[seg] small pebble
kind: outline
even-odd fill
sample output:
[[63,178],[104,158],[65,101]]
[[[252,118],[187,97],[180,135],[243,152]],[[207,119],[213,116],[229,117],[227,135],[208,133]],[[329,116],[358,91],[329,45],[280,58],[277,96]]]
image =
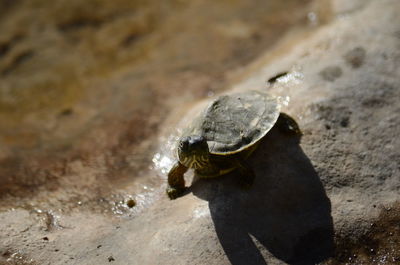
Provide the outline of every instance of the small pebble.
[[130,199],[126,202],[128,203],[126,203],[129,208],[134,208],[132,207],[136,206],[136,202],[132,199]]

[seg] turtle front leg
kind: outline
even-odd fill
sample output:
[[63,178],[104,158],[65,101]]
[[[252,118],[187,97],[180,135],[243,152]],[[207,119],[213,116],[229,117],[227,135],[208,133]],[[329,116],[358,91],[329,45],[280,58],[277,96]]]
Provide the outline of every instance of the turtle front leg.
[[240,174],[240,178],[239,182],[242,188],[246,189],[250,188],[253,183],[255,178],[255,174],[254,171],[248,163],[243,157],[240,156],[235,159],[236,166]]
[[189,169],[179,162],[178,162],[174,164],[174,165],[171,169],[168,174],[168,187],[166,191],[168,196],[171,200],[175,199],[180,196],[184,192],[185,188],[184,174]]
[[279,117],[276,123],[280,131],[281,131],[287,134],[298,135],[302,135],[302,133],[296,121],[290,116],[284,113],[280,113]]

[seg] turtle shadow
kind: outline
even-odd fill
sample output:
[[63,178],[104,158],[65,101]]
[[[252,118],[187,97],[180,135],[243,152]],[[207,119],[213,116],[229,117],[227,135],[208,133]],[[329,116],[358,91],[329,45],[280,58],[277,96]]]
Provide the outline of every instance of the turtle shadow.
[[299,145],[300,138],[283,135],[275,128],[264,138],[255,152],[249,159],[249,163],[253,166],[256,176],[253,186],[248,190],[239,189],[236,172],[221,178],[196,181],[191,189],[194,195],[209,202],[209,208],[218,238],[230,262],[235,265],[252,264],[256,265],[267,264],[266,259],[271,255],[290,264],[315,264],[331,256],[333,252],[333,224],[331,214],[331,205],[317,173]]

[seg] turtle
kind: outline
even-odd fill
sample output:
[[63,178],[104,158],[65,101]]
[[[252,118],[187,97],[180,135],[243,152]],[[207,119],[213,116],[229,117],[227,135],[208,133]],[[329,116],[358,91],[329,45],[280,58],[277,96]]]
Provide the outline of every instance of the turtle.
[[183,194],[186,189],[184,175],[190,168],[194,169],[195,176],[202,178],[211,178],[220,176],[235,170],[239,171],[241,187],[249,188],[254,181],[255,173],[246,160],[257,147],[261,139],[276,125],[285,133],[301,135],[301,131],[295,120],[287,114],[280,112],[281,105],[278,97],[258,90],[245,91],[222,95],[213,100],[188,127],[184,129],[177,145],[177,160],[168,173],[168,186],[166,192],[170,199],[175,199]]

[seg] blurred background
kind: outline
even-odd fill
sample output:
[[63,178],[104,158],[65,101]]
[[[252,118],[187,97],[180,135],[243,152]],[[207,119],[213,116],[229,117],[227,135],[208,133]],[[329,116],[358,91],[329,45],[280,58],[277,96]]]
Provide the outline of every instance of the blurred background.
[[179,120],[180,116],[174,117],[175,110],[181,110],[180,114],[193,103],[225,90],[234,80],[239,80],[245,68],[258,57],[272,49],[283,39],[293,36],[293,41],[285,41],[288,47],[295,45],[297,40],[330,18],[330,1],[290,0],[283,1],[245,0],[195,0],[191,1],[177,0],[156,1],[152,0],[53,0],[0,0],[0,181],[1,207],[63,206],[64,210],[86,201],[91,209],[98,207],[98,200],[116,201],[115,196],[124,199],[127,195],[145,192],[144,187],[158,186],[162,180],[149,170],[151,160],[159,145],[158,139],[164,129],[175,125],[170,120]]

